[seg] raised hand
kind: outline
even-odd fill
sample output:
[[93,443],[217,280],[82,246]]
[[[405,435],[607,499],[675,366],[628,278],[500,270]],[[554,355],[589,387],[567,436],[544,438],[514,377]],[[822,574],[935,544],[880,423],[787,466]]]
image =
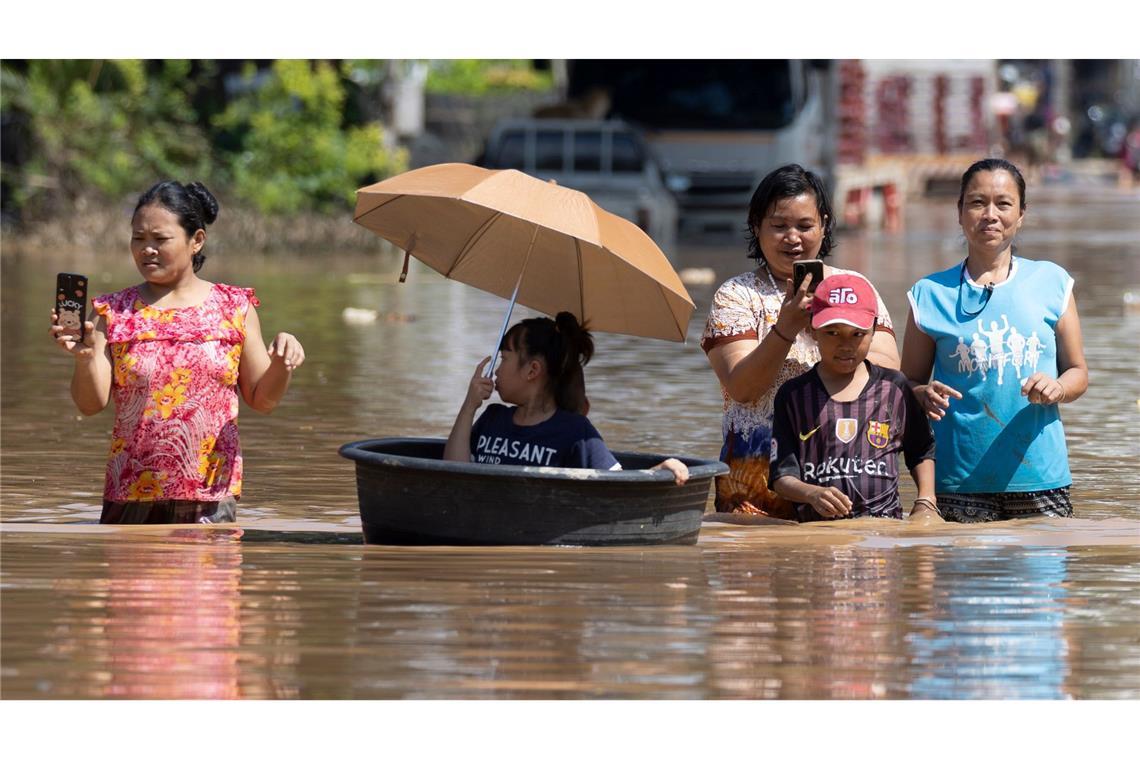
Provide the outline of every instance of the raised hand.
[[464,406],[468,407],[473,410],[478,409],[484,401],[488,399],[494,390],[494,382],[492,378],[483,376],[484,369],[491,359],[488,355],[477,366],[469,384]]
[[811,318],[810,307],[812,297],[808,290],[814,276],[809,272],[798,289],[793,290],[793,281],[788,279],[785,298],[777,319],[776,328],[784,338],[794,340],[798,334],[809,326]]
[[296,337],[291,334],[283,332],[277,335],[267,350],[272,361],[283,361],[286,368],[291,371],[301,366],[305,359],[304,349]]

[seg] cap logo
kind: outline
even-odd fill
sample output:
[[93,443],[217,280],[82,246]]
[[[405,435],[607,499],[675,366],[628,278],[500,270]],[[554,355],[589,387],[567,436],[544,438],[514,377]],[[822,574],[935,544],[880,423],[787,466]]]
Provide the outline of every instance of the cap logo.
[[858,304],[858,298],[853,288],[847,287],[840,287],[832,290],[828,295],[828,301],[830,305],[853,304]]

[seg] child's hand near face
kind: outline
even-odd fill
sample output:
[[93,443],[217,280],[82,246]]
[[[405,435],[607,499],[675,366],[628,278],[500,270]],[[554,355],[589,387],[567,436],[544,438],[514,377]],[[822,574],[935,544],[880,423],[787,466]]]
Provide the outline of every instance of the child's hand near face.
[[471,379],[463,406],[472,411],[477,410],[485,400],[489,398],[494,389],[494,379],[483,376],[483,372],[491,357],[487,356],[479,363]]

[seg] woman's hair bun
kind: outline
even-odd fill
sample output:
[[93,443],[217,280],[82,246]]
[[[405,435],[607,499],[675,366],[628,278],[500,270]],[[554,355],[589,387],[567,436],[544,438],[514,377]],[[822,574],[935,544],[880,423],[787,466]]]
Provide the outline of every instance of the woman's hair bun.
[[189,194],[193,196],[201,206],[202,212],[202,221],[206,224],[211,224],[216,220],[219,210],[219,205],[215,197],[201,182],[194,181],[185,186]]

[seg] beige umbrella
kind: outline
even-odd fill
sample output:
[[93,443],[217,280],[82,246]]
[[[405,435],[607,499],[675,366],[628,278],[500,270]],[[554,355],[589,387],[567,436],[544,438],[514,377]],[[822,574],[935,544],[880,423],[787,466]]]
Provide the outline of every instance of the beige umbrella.
[[549,315],[568,310],[593,330],[681,341],[695,305],[665,255],[639,227],[600,208],[584,193],[545,182],[515,170],[493,170],[452,162],[413,170],[358,190],[354,221],[383,237],[447,277],[512,300],[504,324],[505,331],[515,301]]

